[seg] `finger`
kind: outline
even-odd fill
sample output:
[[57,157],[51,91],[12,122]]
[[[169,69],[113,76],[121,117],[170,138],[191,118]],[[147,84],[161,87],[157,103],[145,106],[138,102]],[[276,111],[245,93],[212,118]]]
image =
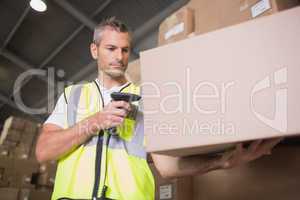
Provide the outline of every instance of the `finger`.
[[110,103],[112,104],[112,106],[116,108],[121,108],[125,109],[129,111],[131,110],[131,107],[129,103],[125,101],[114,101]]
[[263,155],[264,154],[268,152],[272,149],[281,141],[282,141],[283,138],[274,138],[276,139],[271,139],[265,140],[262,144],[260,150],[259,148],[259,153]]
[[282,141],[284,139],[282,138],[275,138],[273,139],[269,139],[264,141],[263,145],[267,148],[272,148]]
[[244,143],[238,143],[236,146],[235,154],[234,155],[232,159],[233,164],[236,164],[237,163],[242,159],[244,151],[243,144]]
[[223,152],[222,159],[223,161],[227,161],[228,160],[234,155],[235,151],[236,150],[231,150],[229,151],[228,151],[224,153]]
[[248,148],[248,152],[252,153],[256,151],[259,146],[263,141],[264,140],[258,140],[251,142],[249,147]]
[[114,115],[111,115],[107,118],[109,118],[107,121],[107,125],[111,127],[113,127],[121,124],[122,122],[123,124],[124,118]]
[[238,163],[240,158],[241,158],[241,155],[243,151],[243,148],[241,143],[240,143],[236,145],[235,149],[224,154],[222,158],[222,161],[223,165],[222,163],[223,168],[229,168],[233,167]]
[[271,155],[272,154],[272,150],[270,150],[266,152],[265,155]]
[[119,116],[117,117],[122,117],[123,118],[127,116],[128,112],[127,110],[119,108],[115,108],[111,110],[110,109],[109,114]]
[[222,166],[222,168],[230,168],[231,164],[232,157],[234,156],[235,152],[235,150],[231,150],[229,151],[224,153],[221,158],[220,161],[220,166]]
[[238,143],[236,146],[236,152],[239,156],[240,155],[242,154],[244,150],[243,145],[243,143]]

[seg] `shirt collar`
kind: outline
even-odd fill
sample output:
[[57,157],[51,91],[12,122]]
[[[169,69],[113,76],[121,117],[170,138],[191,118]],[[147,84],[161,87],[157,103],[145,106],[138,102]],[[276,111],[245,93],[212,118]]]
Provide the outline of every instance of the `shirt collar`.
[[103,86],[100,82],[98,78],[96,78],[95,81],[99,87],[101,91],[113,92],[118,91],[124,87],[130,84],[130,82],[126,82],[126,83],[120,86],[113,86],[112,88],[108,89]]

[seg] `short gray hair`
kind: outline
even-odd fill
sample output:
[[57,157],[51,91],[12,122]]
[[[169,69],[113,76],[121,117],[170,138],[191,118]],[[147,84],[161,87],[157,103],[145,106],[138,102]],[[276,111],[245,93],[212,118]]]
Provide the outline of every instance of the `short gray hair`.
[[128,33],[131,40],[132,34],[129,28],[126,24],[119,20],[114,17],[110,17],[105,19],[102,22],[96,26],[94,30],[93,41],[95,44],[99,45],[102,37],[102,32],[106,29],[108,28],[114,30],[118,32],[124,33]]

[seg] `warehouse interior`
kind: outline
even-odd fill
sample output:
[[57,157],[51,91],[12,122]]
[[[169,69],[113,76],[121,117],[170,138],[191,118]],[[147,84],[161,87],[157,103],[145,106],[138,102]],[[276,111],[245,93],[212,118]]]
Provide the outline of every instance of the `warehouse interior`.
[[[136,60],[139,56],[139,52],[156,46],[158,27],[161,21],[173,12],[184,5],[188,1],[180,0],[148,1],[121,1],[109,0],[105,1],[99,0],[95,0],[87,2],[77,1],[51,1],[47,2],[47,11],[42,13],[36,12],[29,5],[29,1],[2,1],[1,4],[1,63],[1,121],[5,120],[9,115],[26,115],[15,106],[13,102],[13,89],[16,78],[23,72],[32,68],[41,69],[54,68],[55,72],[62,69],[65,75],[62,77],[56,76],[56,82],[63,81],[75,82],[83,79],[88,80],[94,79],[97,73],[95,63],[90,55],[89,48],[94,28],[104,17],[116,16],[128,24],[133,32],[133,52],[131,55],[131,60]],[[42,107],[47,104],[46,94],[47,82],[42,79],[34,77],[22,84],[20,91],[26,105],[36,108]],[[26,116],[42,122],[49,113],[45,113],[35,116]],[[55,98],[55,103],[58,94],[54,94]],[[80,55],[81,59],[74,59]],[[128,12],[135,9],[134,13]]]
[[[56,102],[66,86],[83,81],[91,81],[97,77],[97,62],[92,58],[89,50],[93,35],[94,28],[105,18],[115,16],[124,22],[132,29],[132,44],[129,62],[129,79],[139,84],[144,83],[140,76],[142,68],[139,61],[142,52],[162,47],[172,47],[173,43],[183,42],[201,35],[242,23],[274,15],[299,6],[300,0],[226,0],[222,1],[194,0],[91,0],[87,1],[73,0],[49,0],[45,1],[47,8],[43,13],[33,9],[30,4],[30,0],[1,0],[0,5],[0,110],[0,152],[0,199],[7,200],[23,200],[50,199],[54,184],[57,162],[38,163],[35,158],[35,150],[36,141],[43,123],[52,112]],[[300,192],[298,188],[300,177],[299,136],[292,136],[281,141],[272,152],[272,154],[233,169],[218,170],[201,175],[169,179],[161,177],[154,165],[150,156],[148,160],[149,165],[155,178],[155,200],[165,199],[180,200],[190,199],[199,200],[215,200],[266,199],[279,200],[283,199],[292,200],[299,198]],[[238,7],[240,12],[250,9],[250,7],[266,1],[272,6],[265,13],[251,18],[247,15],[229,14],[234,8]],[[180,23],[190,24],[178,32],[173,28]],[[196,27],[201,23],[205,24],[206,28],[200,29]]]

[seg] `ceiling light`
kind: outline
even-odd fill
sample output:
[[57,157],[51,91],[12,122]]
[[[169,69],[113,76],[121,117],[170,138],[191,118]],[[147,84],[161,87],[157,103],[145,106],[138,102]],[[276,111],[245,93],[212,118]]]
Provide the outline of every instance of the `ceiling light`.
[[43,12],[47,10],[47,6],[44,0],[30,0],[30,4],[31,8],[39,12]]

